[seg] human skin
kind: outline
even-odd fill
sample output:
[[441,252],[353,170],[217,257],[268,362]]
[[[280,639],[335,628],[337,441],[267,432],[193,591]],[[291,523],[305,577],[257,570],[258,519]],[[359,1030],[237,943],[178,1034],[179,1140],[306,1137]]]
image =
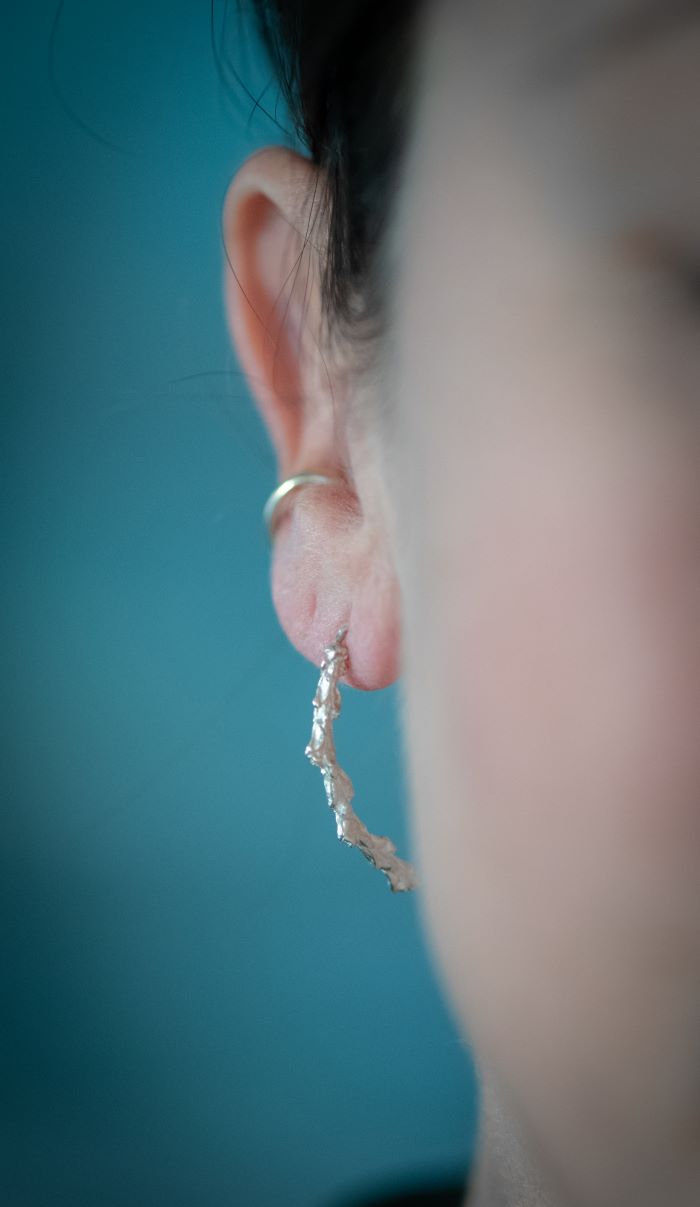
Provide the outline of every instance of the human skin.
[[[537,1],[473,5],[445,0],[426,6],[418,102],[392,234],[389,332],[368,372],[353,372],[352,348],[325,344],[318,281],[324,236],[321,218],[303,242],[316,168],[284,148],[266,148],[241,165],[226,199],[226,295],[233,337],[277,454],[279,479],[308,468],[344,475],[340,489],[309,487],[289,497],[274,543],[270,582],[281,623],[299,650],[315,663],[341,623],[349,623],[350,685],[372,691],[400,678],[412,824],[424,922],[447,997],[477,1063],[483,1086],[482,1120],[467,1207],[696,1206],[700,1199],[700,299],[692,290],[693,250],[700,263],[700,19],[604,61],[576,79],[538,77],[536,66],[576,29],[574,7]],[[585,22],[637,7],[634,3],[589,5]]]

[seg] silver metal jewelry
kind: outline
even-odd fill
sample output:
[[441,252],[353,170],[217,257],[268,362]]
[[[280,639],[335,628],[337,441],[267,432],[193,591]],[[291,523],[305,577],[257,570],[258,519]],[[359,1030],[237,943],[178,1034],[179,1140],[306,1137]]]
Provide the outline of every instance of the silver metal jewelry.
[[315,472],[303,472],[287,478],[274,489],[269,496],[263,508],[263,519],[266,524],[269,538],[273,540],[276,513],[279,504],[291,491],[301,486],[309,484],[325,485],[342,483],[343,479]]
[[396,847],[388,837],[372,835],[350,807],[354,792],[352,783],[345,771],[337,763],[332,722],[341,712],[341,700],[337,681],[347,672],[348,658],[346,639],[347,625],[338,630],[333,644],[325,648],[319,681],[313,701],[313,718],[311,736],[304,752],[312,763],[321,769],[329,807],[335,812],[338,838],[348,845],[357,847],[372,864],[385,874],[392,892],[409,891],[419,886],[413,865],[395,856]]

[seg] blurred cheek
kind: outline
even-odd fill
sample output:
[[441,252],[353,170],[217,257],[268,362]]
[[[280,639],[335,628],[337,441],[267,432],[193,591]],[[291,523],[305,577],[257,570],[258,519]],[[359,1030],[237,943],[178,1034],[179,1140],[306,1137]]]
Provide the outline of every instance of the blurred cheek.
[[459,556],[431,575],[429,656],[420,671],[422,729],[417,820],[438,942],[449,949],[445,962],[455,970],[470,966],[479,947],[492,970],[500,939],[513,977],[530,971],[532,958],[581,961],[580,945],[598,952],[599,971],[631,945],[648,955],[656,928],[662,947],[670,924],[700,946],[700,490],[696,451],[672,439],[633,443],[621,433],[586,449],[586,436],[526,454],[518,441],[516,457],[488,455]]
[[597,874],[607,880],[609,861],[647,879],[648,867],[635,869],[635,858],[648,859],[661,870],[677,871],[686,855],[700,872],[700,501],[695,470],[690,474],[682,455],[658,448],[655,455],[631,466],[610,456],[585,478],[570,467],[569,483],[534,465],[530,480],[493,481],[493,507],[485,500],[483,527],[476,532],[463,592],[444,601],[451,615],[442,631],[461,632],[461,673],[450,676],[446,711],[455,749],[464,750],[475,798],[485,803],[484,838],[518,867],[533,859],[559,866],[566,860],[566,876],[584,876],[589,891]]

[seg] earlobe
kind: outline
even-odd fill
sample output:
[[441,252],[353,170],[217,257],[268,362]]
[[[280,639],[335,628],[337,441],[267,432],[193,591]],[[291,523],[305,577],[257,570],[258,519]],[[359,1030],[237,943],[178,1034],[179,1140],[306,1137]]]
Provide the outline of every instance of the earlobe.
[[[271,569],[272,596],[281,625],[295,648],[318,668],[325,647],[333,640],[338,628],[347,624],[348,668],[345,682],[364,691],[384,688],[394,682],[400,673],[400,609],[399,590],[394,568],[382,544],[370,534],[364,515],[346,515],[346,500],[336,487],[309,487],[309,493],[303,492],[277,538]],[[319,498],[326,490],[334,499]]]

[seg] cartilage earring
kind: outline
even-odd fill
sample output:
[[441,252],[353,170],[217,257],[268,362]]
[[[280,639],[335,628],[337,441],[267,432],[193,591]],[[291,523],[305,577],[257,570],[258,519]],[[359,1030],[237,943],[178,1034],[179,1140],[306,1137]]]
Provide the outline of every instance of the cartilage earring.
[[328,804],[335,814],[338,838],[348,845],[357,847],[369,862],[385,874],[392,892],[410,891],[419,885],[412,865],[395,855],[396,847],[388,837],[373,835],[356,815],[351,806],[354,790],[351,780],[337,762],[332,722],[341,712],[341,702],[338,680],[347,672],[348,656],[345,626],[338,630],[333,644],[325,648],[318,685],[313,700],[313,716],[311,736],[304,753],[321,770]]

